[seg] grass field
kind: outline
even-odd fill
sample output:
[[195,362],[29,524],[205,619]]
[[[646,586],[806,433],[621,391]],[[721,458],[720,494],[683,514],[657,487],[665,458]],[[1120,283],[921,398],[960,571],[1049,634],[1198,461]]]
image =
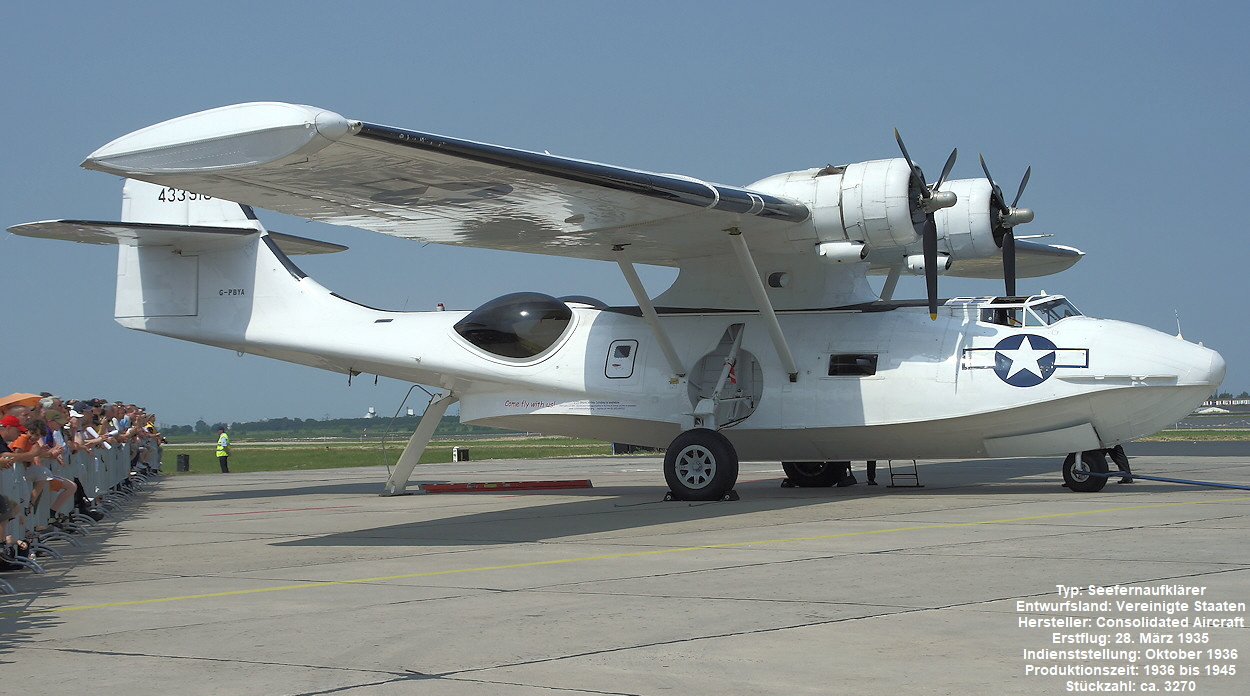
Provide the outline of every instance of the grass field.
[[1241,441],[1250,440],[1250,430],[1226,428],[1228,429],[1187,429],[1165,430],[1146,438],[1142,438],[1143,441]]
[[[233,472],[315,469],[383,465],[393,465],[402,452],[407,440],[395,439],[384,444],[378,440],[315,442],[232,442],[229,468]],[[611,444],[603,442],[560,437],[534,436],[517,436],[513,437],[433,440],[420,458],[422,463],[452,461],[452,447],[468,448],[471,459],[546,458],[580,456],[606,456],[611,454]],[[215,443],[197,444],[170,444],[165,446],[162,458],[166,472],[174,473],[178,454],[189,454],[189,473],[216,473],[220,471],[215,455]]]

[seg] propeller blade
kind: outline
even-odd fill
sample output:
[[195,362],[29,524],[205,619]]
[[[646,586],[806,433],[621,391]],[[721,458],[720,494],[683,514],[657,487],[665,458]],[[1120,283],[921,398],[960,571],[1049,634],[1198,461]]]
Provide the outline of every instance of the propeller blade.
[[1016,296],[1016,263],[1014,239],[1014,233],[1008,228],[1004,234],[1002,240],[1002,249],[1005,289],[1005,296]]
[[992,200],[1000,212],[1006,212],[1007,207],[1000,188],[996,183],[990,173],[982,155],[979,154],[979,158],[980,164],[991,186]]
[[896,140],[903,155],[909,166],[914,170],[914,165],[909,155],[901,138],[901,136],[897,128],[895,128],[894,133]]
[[933,186],[931,190],[933,191],[937,191],[945,181],[953,167],[957,157],[957,148],[954,148],[946,163],[937,182]]
[[914,163],[910,157],[897,128],[894,128],[894,134],[901,152],[910,169],[912,185],[923,192],[926,188],[921,171]]
[[937,320],[937,232],[934,217],[931,213],[926,216],[922,236],[926,286],[929,312],[931,320]]
[[1026,171],[1021,181],[1017,194],[1010,207],[1014,209],[1017,205],[1028,182],[1031,174],[1031,165],[1026,170]]
[[[955,205],[958,197],[952,192],[938,192],[950,173],[957,158],[957,148],[953,149],[936,183],[930,187],[924,180],[923,173],[912,161],[896,127],[894,133],[901,152],[911,171],[911,185],[918,193],[919,199],[914,202],[917,208],[912,211],[914,216],[920,213],[924,213],[924,222],[921,231],[923,259],[925,268],[926,289],[930,319],[937,320],[937,278],[938,272],[937,231],[934,215],[934,211]],[[914,224],[919,217],[913,217]]]

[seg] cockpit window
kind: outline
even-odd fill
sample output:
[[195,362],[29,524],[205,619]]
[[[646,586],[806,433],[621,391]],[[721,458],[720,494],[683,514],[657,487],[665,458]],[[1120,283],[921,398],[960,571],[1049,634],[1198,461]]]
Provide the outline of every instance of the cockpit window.
[[979,316],[980,322],[1014,327],[1031,326],[1047,326],[1072,316],[1081,316],[1080,312],[1065,298],[1052,296],[1026,300],[1022,298],[995,298],[981,306]]
[[1056,298],[1030,305],[1029,309],[1038,317],[1043,324],[1049,325],[1071,316],[1080,316],[1081,314],[1073,305],[1064,298]]
[[984,323],[996,324],[1006,326],[1018,327],[1023,325],[1022,316],[1023,310],[1020,308],[1001,308],[1003,307],[991,308],[987,308],[980,309],[980,321]]
[[530,292],[522,292],[502,296],[479,307],[454,326],[457,333],[478,348],[501,357],[522,359],[536,356],[554,345],[568,327],[573,313],[566,304],[548,295]]

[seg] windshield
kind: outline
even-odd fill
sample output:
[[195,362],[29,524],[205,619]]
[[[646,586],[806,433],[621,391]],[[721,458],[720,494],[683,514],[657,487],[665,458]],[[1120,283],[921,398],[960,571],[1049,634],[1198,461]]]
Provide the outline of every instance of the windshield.
[[1071,316],[1080,316],[1081,314],[1071,303],[1064,298],[1060,297],[1047,300],[1029,305],[1029,309],[1039,319],[1041,324],[1049,325]]
[[1081,312],[1065,298],[1052,296],[1025,301],[1021,298],[994,298],[980,307],[980,322],[1016,327],[1025,326],[1047,326],[1072,316],[1081,316]]

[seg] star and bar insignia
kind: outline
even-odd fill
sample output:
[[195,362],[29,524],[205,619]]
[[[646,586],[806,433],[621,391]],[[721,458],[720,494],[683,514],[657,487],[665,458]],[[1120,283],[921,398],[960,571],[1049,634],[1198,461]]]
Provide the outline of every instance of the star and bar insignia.
[[996,375],[1008,385],[1025,388],[1036,386],[1046,381],[1057,368],[1088,368],[1088,348],[1060,348],[1047,338],[1038,334],[1015,334],[1002,339],[992,348],[964,348],[961,369],[993,369]]

